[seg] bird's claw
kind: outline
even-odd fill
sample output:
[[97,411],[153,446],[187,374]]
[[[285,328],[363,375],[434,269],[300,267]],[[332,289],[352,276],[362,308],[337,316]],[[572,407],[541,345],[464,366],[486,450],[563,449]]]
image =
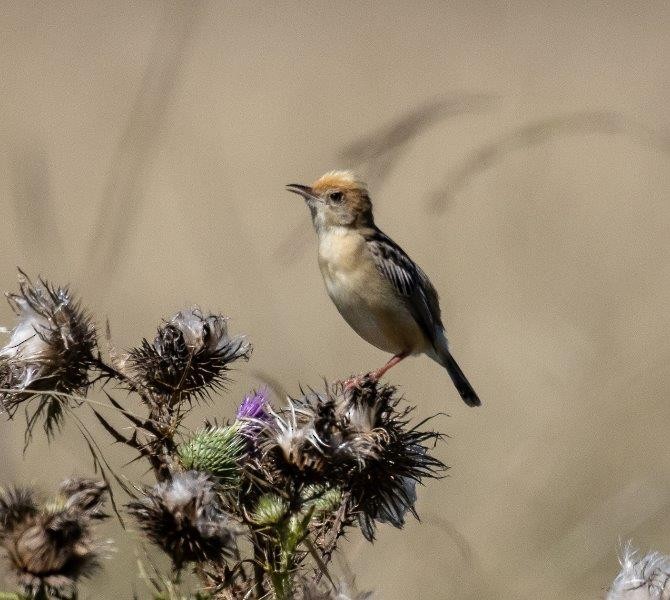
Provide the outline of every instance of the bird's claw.
[[345,392],[355,390],[361,388],[361,383],[364,376],[360,375],[358,376],[354,376],[342,381],[343,389]]
[[343,388],[345,392],[350,391],[357,390],[361,390],[366,382],[376,383],[379,378],[375,370],[367,373],[356,376],[353,376],[346,380],[342,381]]

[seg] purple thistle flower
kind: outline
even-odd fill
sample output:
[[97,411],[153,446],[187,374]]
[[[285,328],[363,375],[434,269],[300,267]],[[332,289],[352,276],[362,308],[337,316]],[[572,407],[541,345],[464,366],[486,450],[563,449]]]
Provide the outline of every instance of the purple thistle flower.
[[238,420],[246,420],[266,422],[270,419],[270,415],[268,411],[268,392],[267,387],[264,387],[252,394],[247,394],[239,407],[236,415]]
[[269,393],[267,387],[264,386],[257,391],[246,395],[239,407],[236,416],[237,420],[241,425],[239,433],[247,439],[247,450],[254,455],[259,434],[263,430],[272,422],[273,418],[268,400]]

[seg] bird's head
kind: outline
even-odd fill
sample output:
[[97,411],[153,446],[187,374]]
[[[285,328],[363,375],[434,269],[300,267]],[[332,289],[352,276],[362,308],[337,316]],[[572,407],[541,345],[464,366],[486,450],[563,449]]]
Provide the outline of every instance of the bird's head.
[[369,226],[373,225],[372,206],[366,186],[356,178],[351,171],[332,171],[327,173],[314,182],[311,187],[299,184],[288,184],[286,189],[303,197],[310,210],[313,222],[317,232],[333,227],[354,227]]

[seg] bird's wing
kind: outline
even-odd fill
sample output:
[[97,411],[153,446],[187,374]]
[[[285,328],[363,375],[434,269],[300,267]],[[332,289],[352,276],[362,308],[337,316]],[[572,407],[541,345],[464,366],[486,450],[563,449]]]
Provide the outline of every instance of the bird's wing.
[[378,229],[375,229],[365,236],[368,247],[380,272],[393,286],[396,291],[406,303],[412,315],[430,340],[434,340],[436,326],[442,327],[441,317],[438,294],[427,276],[420,267],[413,262],[400,246]]

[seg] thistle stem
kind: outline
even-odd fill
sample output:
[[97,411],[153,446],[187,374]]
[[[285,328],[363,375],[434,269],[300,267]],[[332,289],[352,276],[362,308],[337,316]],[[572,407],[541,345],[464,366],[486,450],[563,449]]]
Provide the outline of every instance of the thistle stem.
[[[342,495],[341,505],[336,515],[332,528],[331,539],[322,551],[322,560],[327,566],[331,559],[339,538],[343,531],[349,505],[350,493],[346,492]],[[315,569],[314,582],[318,584],[324,572],[322,569]]]
[[269,574],[272,583],[274,595],[274,600],[293,600],[293,594],[292,579],[290,570],[283,565],[279,570],[271,570]]
[[278,536],[278,546],[272,557],[268,570],[274,591],[275,600],[293,600],[293,571],[295,567],[295,558],[298,547],[308,533],[308,527],[314,511],[314,506],[305,513],[294,513],[287,519],[280,523],[277,530]]
[[263,598],[266,593],[264,582],[263,553],[260,546],[260,539],[258,535],[254,533],[253,536],[254,560],[253,564],[254,578],[254,589],[255,597],[259,598]]

